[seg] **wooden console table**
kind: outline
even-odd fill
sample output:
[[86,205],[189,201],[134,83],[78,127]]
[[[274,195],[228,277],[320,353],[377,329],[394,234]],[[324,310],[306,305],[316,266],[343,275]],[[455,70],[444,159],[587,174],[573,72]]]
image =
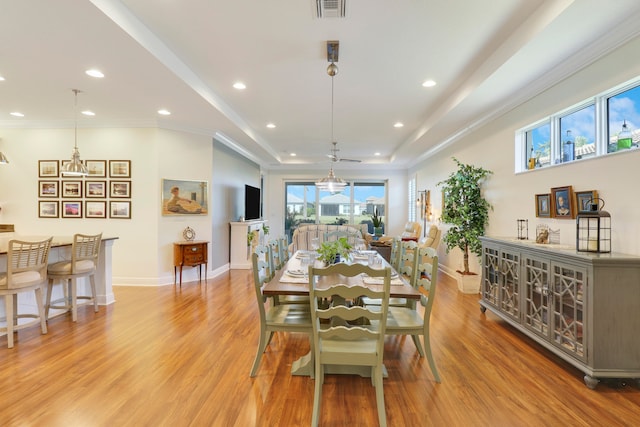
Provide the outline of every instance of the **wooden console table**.
[[198,266],[198,277],[200,281],[202,277],[201,267],[203,263],[205,266],[205,283],[207,279],[208,257],[208,241],[198,240],[191,241],[184,241],[174,242],[174,286],[176,283],[177,268],[179,267],[180,271],[180,277],[179,282],[181,287],[182,281],[182,274],[183,266]]

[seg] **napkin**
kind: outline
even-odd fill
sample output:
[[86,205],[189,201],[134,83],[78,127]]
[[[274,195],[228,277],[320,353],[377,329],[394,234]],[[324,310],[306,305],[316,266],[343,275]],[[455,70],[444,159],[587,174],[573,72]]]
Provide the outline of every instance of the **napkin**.
[[[384,279],[380,277],[374,277],[364,276],[362,280],[366,284],[376,285],[380,285],[384,284]],[[404,285],[404,283],[400,278],[396,276],[396,277],[391,279],[390,284],[393,285]]]

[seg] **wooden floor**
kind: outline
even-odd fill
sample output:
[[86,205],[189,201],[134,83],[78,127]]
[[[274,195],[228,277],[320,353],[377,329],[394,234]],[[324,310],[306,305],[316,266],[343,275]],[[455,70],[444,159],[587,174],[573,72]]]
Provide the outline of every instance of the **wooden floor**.
[[[310,424],[313,395],[313,379],[289,375],[291,363],[310,349],[307,337],[301,334],[277,334],[264,356],[256,379],[248,377],[258,341],[257,311],[250,272],[236,270],[203,284],[185,283],[179,288],[115,287],[116,303],[95,313],[89,306],[80,308],[76,325],[67,314],[49,321],[49,335],[40,335],[38,326],[18,332],[14,349],[6,349],[6,337],[0,337],[0,426],[306,426]],[[585,387],[581,373],[489,314],[480,314],[477,296],[459,294],[453,283],[441,280],[433,311],[432,340],[434,354],[443,382],[436,384],[425,360],[419,357],[411,339],[387,337],[384,360],[390,376],[383,382],[389,426],[640,426],[640,391],[635,381],[602,383],[594,391]],[[329,376],[325,380],[321,423],[325,426],[376,426],[375,394],[369,379],[345,376]]]

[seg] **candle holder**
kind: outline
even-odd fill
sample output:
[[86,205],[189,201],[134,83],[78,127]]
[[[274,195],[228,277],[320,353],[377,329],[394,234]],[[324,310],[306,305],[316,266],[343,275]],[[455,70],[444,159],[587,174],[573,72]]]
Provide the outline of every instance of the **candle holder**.
[[517,238],[520,240],[528,240],[528,220],[526,219],[517,219],[517,233],[518,231]]

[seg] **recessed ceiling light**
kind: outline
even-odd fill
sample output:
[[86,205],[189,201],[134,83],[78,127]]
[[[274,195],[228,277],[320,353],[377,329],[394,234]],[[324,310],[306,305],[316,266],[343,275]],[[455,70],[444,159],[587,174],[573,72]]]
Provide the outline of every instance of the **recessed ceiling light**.
[[400,122],[396,122],[393,126],[396,128],[400,128],[404,126],[404,124]]
[[273,123],[269,123],[265,126],[270,129],[276,128],[276,125]]
[[246,89],[246,85],[243,83],[241,82],[237,82],[233,84],[233,86],[235,89],[242,90]]
[[436,85],[436,82],[433,80],[428,80],[422,83],[423,88],[424,87],[432,87]]
[[291,155],[289,156],[293,157],[297,156],[297,154],[293,152],[289,154]]
[[161,109],[157,111],[159,113],[157,114],[164,115],[170,115],[171,113],[171,112],[165,109]]
[[100,70],[94,69],[90,69],[85,71],[86,74],[92,77],[99,78],[103,78],[104,76],[104,75]]
[[17,117],[24,117],[24,114],[19,112],[11,112],[10,115]]
[[379,156],[382,154],[380,152],[376,152],[375,151],[374,156]]
[[5,78],[2,76],[0,76],[0,81],[5,81]]
[[91,111],[87,110],[83,111],[81,113],[86,116],[95,116],[95,113]]

